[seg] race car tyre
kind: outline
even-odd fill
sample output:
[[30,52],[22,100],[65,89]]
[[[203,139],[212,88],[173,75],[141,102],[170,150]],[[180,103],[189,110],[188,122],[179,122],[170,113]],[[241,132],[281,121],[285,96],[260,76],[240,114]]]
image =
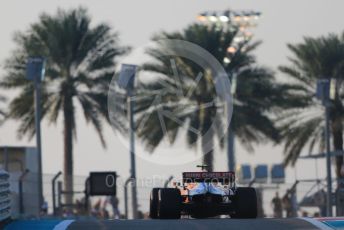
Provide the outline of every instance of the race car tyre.
[[163,188],[158,191],[159,197],[158,211],[158,215],[160,219],[180,219],[181,215],[181,210],[182,198],[179,190],[174,188]]
[[257,197],[256,192],[254,188],[246,187],[248,188],[237,188],[234,200],[235,209],[235,213],[231,215],[231,218],[238,218],[242,219],[247,218],[257,218]]
[[161,188],[153,188],[150,195],[150,210],[149,214],[150,218],[155,219],[159,218],[158,217],[158,207],[159,199],[159,195],[158,193]]

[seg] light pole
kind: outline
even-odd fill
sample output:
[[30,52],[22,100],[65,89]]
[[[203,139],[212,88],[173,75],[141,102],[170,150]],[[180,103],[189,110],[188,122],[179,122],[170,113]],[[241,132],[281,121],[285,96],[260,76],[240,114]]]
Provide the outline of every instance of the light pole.
[[36,140],[36,144],[38,159],[38,171],[39,201],[39,207],[41,207],[43,203],[43,196],[42,173],[42,160],[41,137],[41,124],[40,126],[41,118],[41,82],[44,78],[45,68],[45,58],[41,57],[29,57],[27,64],[26,75],[27,79],[33,81],[34,85],[34,94],[35,116],[35,122]]
[[[224,11],[209,11],[199,14],[197,18],[200,22],[208,24],[213,24],[222,29],[232,30],[233,29],[238,31],[230,47],[227,48],[227,56],[223,58],[223,63],[228,66],[231,62],[231,59],[239,52],[241,52],[247,42],[251,39],[253,35],[248,29],[252,28],[257,26],[256,22],[262,14],[256,11],[248,10],[240,11],[226,10]],[[228,122],[230,119],[231,121],[227,131],[227,147],[228,167],[229,171],[235,171],[236,167],[235,152],[235,136],[233,123],[235,123],[231,117],[227,117]],[[229,76],[231,79],[231,87],[230,91],[234,102],[235,92],[236,94],[237,69],[235,69],[230,71]],[[229,116],[234,115],[234,109],[235,105],[233,105],[232,112],[228,111],[227,114]]]
[[336,89],[331,87],[331,83],[330,79],[321,79],[317,81],[317,90],[316,95],[318,99],[320,99],[325,108],[325,124],[326,154],[326,158],[327,180],[327,200],[326,198],[327,204],[326,202],[327,210],[327,216],[331,216],[333,215],[332,210],[332,178],[331,167],[330,136],[329,115],[329,111],[331,104],[331,97],[335,93],[331,92],[331,88]]
[[[236,169],[235,149],[235,142],[234,123],[234,119],[232,119],[229,117],[226,119],[231,119],[231,121],[228,127],[227,134],[227,146],[228,166],[228,170],[231,171],[235,171]],[[233,114],[234,116],[234,106],[235,108],[234,102],[235,104],[234,99],[236,91],[236,87],[237,75],[234,73],[232,73],[231,80],[231,89],[230,89],[233,100],[232,116]],[[229,110],[227,114],[228,115],[230,115]]]
[[329,106],[327,105],[325,105],[325,119],[326,123],[325,128],[326,148],[326,157],[327,177],[327,191],[328,189],[327,196],[327,214],[328,216],[332,216],[332,180],[331,165],[330,146],[330,137],[329,118]]
[[118,85],[126,90],[127,95],[128,111],[129,128],[130,136],[130,144],[129,148],[130,156],[130,164],[131,168],[130,171],[132,183],[132,207],[133,217],[135,220],[138,216],[137,214],[138,204],[137,199],[136,176],[136,172],[135,149],[135,136],[134,113],[134,101],[131,99],[134,95],[134,85],[135,77],[137,66],[135,65],[122,64],[122,68],[119,76]]

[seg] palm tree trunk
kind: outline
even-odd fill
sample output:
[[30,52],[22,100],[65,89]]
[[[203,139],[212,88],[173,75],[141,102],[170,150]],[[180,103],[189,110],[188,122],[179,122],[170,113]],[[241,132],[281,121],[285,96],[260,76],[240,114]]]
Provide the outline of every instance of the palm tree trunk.
[[211,172],[213,171],[214,151],[213,152],[214,145],[213,141],[214,137],[214,133],[212,125],[211,118],[209,113],[206,113],[203,121],[202,130],[202,135],[201,140],[202,144],[203,162],[203,164],[208,166],[208,171]]
[[65,196],[65,203],[68,204],[72,204],[73,202],[73,194],[70,192],[73,192],[73,111],[72,98],[67,96],[65,97],[64,106],[64,190],[67,192]]
[[[343,126],[339,117],[332,122],[332,130],[333,142],[334,150],[337,151],[343,151]],[[341,174],[341,170],[343,163],[343,156],[336,156],[336,160],[335,162],[336,164],[336,168],[335,168],[338,185],[339,186],[340,186],[339,179],[343,179],[343,177]]]
[[[212,150],[207,153],[202,153],[204,154],[203,157],[203,165],[207,165],[208,166],[207,169],[210,173],[211,172],[213,171],[213,150]],[[202,147],[203,145],[203,139],[204,139],[202,136]]]

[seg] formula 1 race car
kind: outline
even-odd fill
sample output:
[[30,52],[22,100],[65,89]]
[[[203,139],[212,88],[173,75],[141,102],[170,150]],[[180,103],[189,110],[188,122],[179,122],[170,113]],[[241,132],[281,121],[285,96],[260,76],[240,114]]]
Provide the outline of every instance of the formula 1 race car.
[[179,219],[183,215],[191,216],[193,218],[202,218],[213,217],[221,215],[228,215],[232,218],[257,218],[257,198],[255,189],[250,187],[236,187],[235,180],[235,172],[184,172],[182,184],[176,182],[173,188],[153,188],[150,197],[150,217],[153,219]]

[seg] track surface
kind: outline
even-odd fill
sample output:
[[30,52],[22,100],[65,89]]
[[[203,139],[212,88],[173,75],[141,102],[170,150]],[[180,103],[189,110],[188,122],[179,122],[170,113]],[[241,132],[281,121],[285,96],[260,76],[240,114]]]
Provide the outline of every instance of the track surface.
[[252,229],[265,230],[303,230],[320,229],[309,223],[300,219],[253,219],[249,220],[227,219],[183,219],[181,220],[120,220],[98,221],[75,221],[64,226],[57,227],[56,222],[50,221],[21,221],[15,222],[5,227],[5,230],[32,229],[43,230],[53,230],[58,229],[65,230],[95,230],[99,229],[104,230],[108,230],[113,229],[118,230],[127,229],[134,230],[138,229],[143,230],[161,229],[168,230],[184,229],[191,230],[248,230]]
[[178,229],[197,230],[222,230],[226,229],[243,230],[255,229],[270,230],[300,230],[317,229],[316,227],[302,220],[280,219],[282,220],[272,219],[241,220],[221,219],[188,220],[186,219],[182,220],[149,220],[115,221],[104,221],[100,223],[73,222],[68,229],[72,230],[81,229],[85,230],[98,229],[145,229],[149,230],[154,229],[169,229],[174,230]]

